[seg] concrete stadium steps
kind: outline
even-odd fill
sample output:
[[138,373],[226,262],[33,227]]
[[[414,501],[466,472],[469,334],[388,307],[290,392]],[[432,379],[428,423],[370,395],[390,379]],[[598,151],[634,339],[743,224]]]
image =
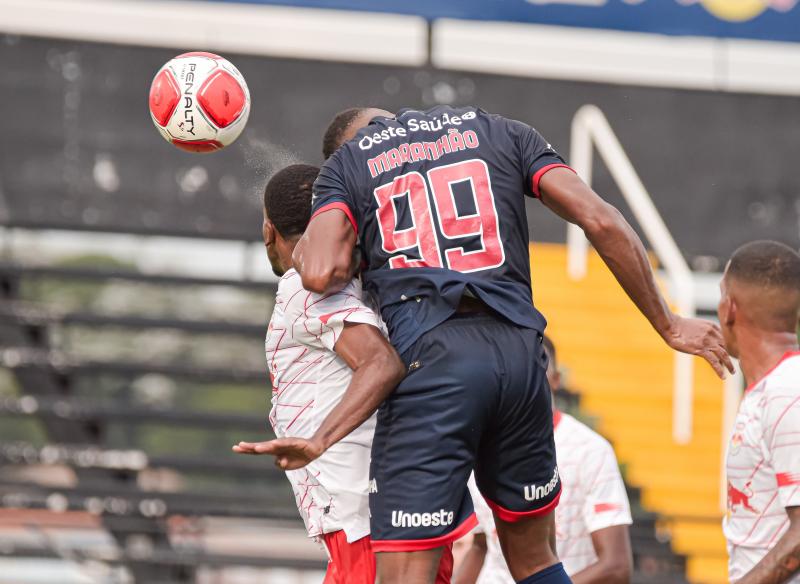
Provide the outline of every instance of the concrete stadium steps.
[[659,531],[670,536],[673,551],[687,556],[687,577],[693,584],[721,584],[727,581],[726,551],[721,530],[720,479],[723,384],[704,361],[696,358],[693,437],[689,445],[676,445],[672,439],[672,402],[674,355],[627,297],[596,253],[590,252],[587,276],[580,282],[572,282],[566,274],[566,248],[560,244],[533,244],[531,248],[535,303],[548,319],[548,333],[556,343],[568,388],[581,393],[581,411],[596,419],[598,429],[613,442],[629,481],[641,489],[643,506],[661,517]]

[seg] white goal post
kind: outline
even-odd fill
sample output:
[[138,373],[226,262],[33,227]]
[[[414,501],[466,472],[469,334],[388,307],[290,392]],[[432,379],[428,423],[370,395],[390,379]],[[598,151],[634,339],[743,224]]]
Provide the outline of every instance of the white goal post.
[[[695,313],[694,280],[688,265],[602,111],[595,105],[585,105],[578,110],[572,121],[570,163],[579,176],[590,186],[592,181],[592,164],[595,144],[600,156],[620,190],[670,280],[672,294],[679,314],[685,317],[694,317]],[[673,439],[680,444],[686,444],[691,440],[693,419],[693,356],[676,353],[674,367],[673,412]],[[589,243],[579,227],[569,224],[567,233],[568,261],[567,269],[570,277],[575,280],[580,280],[586,275]]]

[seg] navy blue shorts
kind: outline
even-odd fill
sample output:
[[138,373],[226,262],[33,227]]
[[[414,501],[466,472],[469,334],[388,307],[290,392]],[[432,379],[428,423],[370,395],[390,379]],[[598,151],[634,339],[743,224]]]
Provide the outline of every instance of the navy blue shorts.
[[467,484],[470,473],[474,470],[479,489],[500,520],[512,522],[527,516],[549,513],[556,506],[561,490],[554,447],[551,396],[546,378],[547,358],[538,331],[516,326],[487,315],[457,315],[423,335],[402,357],[410,372],[379,410],[372,452],[370,492],[371,534],[374,551],[412,551],[436,548],[449,543],[469,532],[477,524]]

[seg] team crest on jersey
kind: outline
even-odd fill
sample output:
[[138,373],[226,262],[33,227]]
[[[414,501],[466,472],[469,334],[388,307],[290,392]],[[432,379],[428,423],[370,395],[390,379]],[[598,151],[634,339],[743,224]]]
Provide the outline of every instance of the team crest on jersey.
[[729,452],[732,454],[738,454],[744,441],[744,423],[737,423],[731,438],[729,448]]
[[727,486],[728,504],[728,512],[729,516],[739,507],[757,515],[760,512],[752,506],[750,501],[754,494],[751,488],[751,482],[746,483],[741,490],[735,487],[729,479]]

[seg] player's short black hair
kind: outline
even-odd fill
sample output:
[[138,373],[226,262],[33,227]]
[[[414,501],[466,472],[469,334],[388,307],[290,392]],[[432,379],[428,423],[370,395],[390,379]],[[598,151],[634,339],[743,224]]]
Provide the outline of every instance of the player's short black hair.
[[764,287],[800,290],[800,255],[792,248],[784,244],[774,241],[763,240],[749,243],[742,246],[734,252],[727,269],[727,273],[730,278],[744,282]]
[[557,355],[555,346],[553,342],[547,335],[543,335],[543,339],[542,342],[550,360],[551,360],[554,366],[557,366]]
[[355,118],[367,109],[363,107],[357,107],[344,110],[335,115],[324,134],[322,147],[324,160],[328,158],[343,144],[343,135],[346,129],[351,125]]
[[320,168],[305,164],[295,164],[286,167],[275,174],[269,181],[264,192],[264,208],[269,219],[280,234],[284,237],[289,237],[302,234],[310,221],[311,213],[312,187]]

